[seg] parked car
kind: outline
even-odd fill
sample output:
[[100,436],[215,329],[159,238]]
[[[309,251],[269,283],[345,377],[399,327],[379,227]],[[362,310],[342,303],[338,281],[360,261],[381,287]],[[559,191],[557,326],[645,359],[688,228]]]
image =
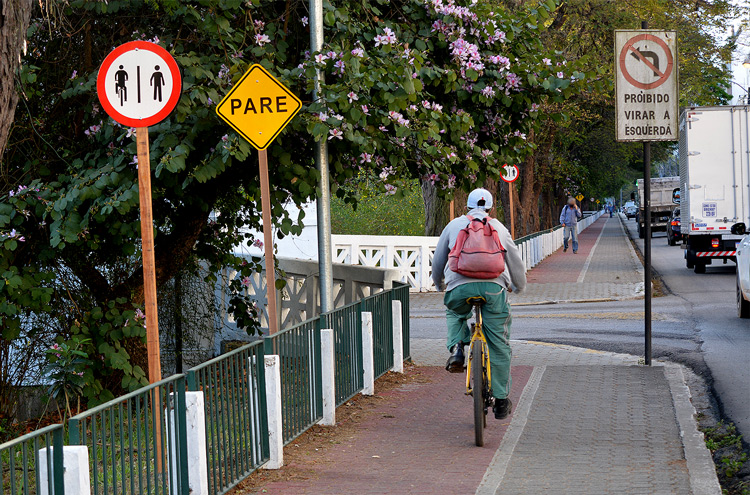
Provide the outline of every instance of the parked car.
[[625,203],[624,211],[628,219],[637,217],[636,216],[638,211],[638,207],[633,201]]
[[738,243],[736,253],[737,272],[736,294],[737,310],[739,318],[750,318],[750,235],[745,235],[742,240]]
[[671,216],[667,225],[667,239],[668,245],[673,246],[682,240],[681,227],[680,212],[680,208],[675,208],[672,212]]

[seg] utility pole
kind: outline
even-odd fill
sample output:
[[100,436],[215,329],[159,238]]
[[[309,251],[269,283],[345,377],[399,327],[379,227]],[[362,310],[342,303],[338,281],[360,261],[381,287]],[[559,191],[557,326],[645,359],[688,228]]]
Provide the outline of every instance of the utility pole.
[[[332,250],[331,239],[330,200],[329,170],[327,141],[325,135],[315,144],[315,156],[316,166],[320,174],[320,180],[317,192],[317,222],[319,269],[319,278],[321,313],[331,312],[334,308],[333,303]],[[324,37],[323,22],[323,0],[309,0],[311,53],[322,50]],[[318,101],[322,98],[321,90],[324,74],[320,69],[316,68],[313,91],[313,102]]]

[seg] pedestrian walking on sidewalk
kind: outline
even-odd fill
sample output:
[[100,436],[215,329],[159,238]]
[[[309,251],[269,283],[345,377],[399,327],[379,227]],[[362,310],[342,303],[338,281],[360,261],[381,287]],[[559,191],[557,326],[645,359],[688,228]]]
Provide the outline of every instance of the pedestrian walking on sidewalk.
[[[447,345],[450,355],[445,369],[456,374],[464,371],[464,346],[469,344],[471,337],[467,322],[472,314],[472,307],[466,300],[472,297],[483,297],[486,301],[482,309],[483,329],[488,345],[491,370],[491,390],[494,400],[493,410],[497,420],[509,416],[512,406],[508,396],[511,385],[510,367],[511,359],[511,349],[509,343],[512,318],[507,294],[513,290],[522,292],[526,285],[525,263],[508,230],[502,223],[488,215],[493,203],[492,195],[486,189],[476,189],[469,194],[467,204],[468,214],[455,219],[446,226],[439,239],[432,263],[432,278],[438,290],[446,290],[444,298],[448,330]],[[460,232],[463,240],[470,227],[486,235],[496,236],[500,244],[498,253],[485,252],[481,256],[488,256],[487,271],[501,256],[505,266],[497,271],[477,273],[469,277],[455,260],[458,255],[454,253]],[[463,272],[455,271],[452,266]]]
[[579,219],[582,218],[582,213],[576,203],[575,198],[569,196],[567,203],[563,208],[560,217],[560,222],[564,228],[563,239],[564,248],[563,252],[568,251],[568,241],[571,236],[573,253],[576,254],[578,250],[578,237],[577,224]]

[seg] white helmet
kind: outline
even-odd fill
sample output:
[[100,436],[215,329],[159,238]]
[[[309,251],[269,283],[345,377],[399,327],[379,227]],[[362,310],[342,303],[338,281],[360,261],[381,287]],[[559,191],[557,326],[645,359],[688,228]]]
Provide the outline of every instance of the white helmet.
[[467,205],[468,209],[482,208],[486,210],[491,210],[493,203],[493,199],[492,195],[488,190],[481,188],[472,191],[468,196]]

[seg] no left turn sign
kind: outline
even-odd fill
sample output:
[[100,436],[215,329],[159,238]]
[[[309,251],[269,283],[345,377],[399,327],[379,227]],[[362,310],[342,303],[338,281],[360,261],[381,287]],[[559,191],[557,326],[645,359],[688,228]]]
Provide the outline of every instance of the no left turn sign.
[[99,71],[97,79],[97,91],[100,102],[107,114],[120,124],[135,127],[146,127],[157,124],[169,115],[175,107],[179,99],[181,91],[181,78],[179,69],[175,60],[165,49],[154,43],[143,41],[133,41],[116,47],[105,59]]
[[648,30],[616,30],[615,35],[614,65],[615,69],[617,141],[673,141],[678,139],[678,116],[679,108],[677,50],[676,33],[672,31]]
[[634,86],[641,89],[655,89],[667,82],[672,72],[674,63],[672,51],[664,40],[652,34],[644,33],[630,38],[621,49],[618,61],[623,77]]

